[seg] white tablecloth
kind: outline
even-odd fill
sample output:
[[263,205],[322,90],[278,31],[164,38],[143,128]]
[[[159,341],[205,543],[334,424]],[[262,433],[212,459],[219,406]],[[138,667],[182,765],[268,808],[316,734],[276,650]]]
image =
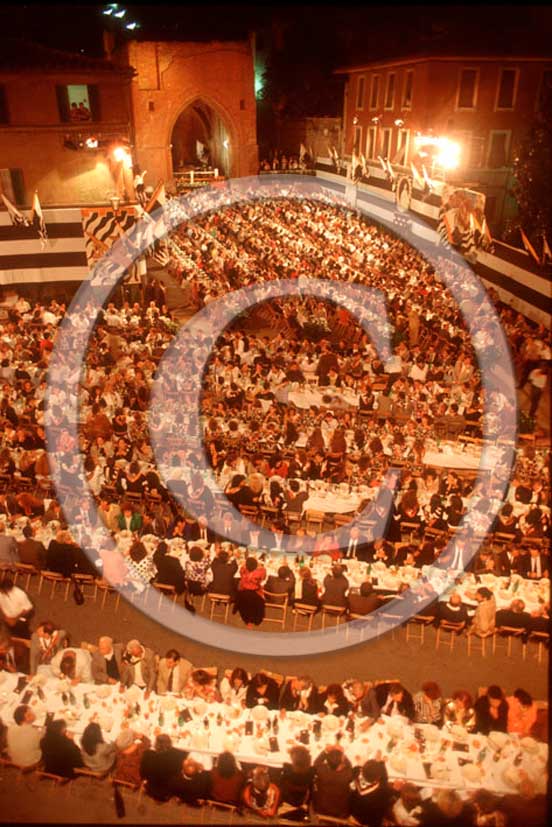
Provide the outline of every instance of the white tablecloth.
[[[159,732],[169,733],[176,747],[192,751],[210,768],[212,756],[229,748],[241,762],[261,763],[280,768],[288,758],[291,747],[302,742],[301,735],[306,733],[307,745],[313,759],[328,745],[340,743],[353,765],[362,765],[366,760],[379,756],[385,761],[391,779],[407,779],[418,785],[466,790],[483,787],[502,795],[516,790],[502,775],[519,755],[520,767],[541,787],[546,784],[547,745],[528,742],[529,752],[516,736],[511,736],[496,760],[497,753],[485,736],[439,729],[426,725],[411,725],[403,719],[383,717],[366,730],[362,729],[367,719],[355,719],[355,734],[346,731],[346,718],[321,718],[320,734],[315,734],[314,723],[317,717],[303,713],[268,712],[268,722],[255,721],[257,711],[217,703],[199,708],[198,704],[173,695],[161,696],[153,694],[146,701],[143,691],[135,687],[120,692],[118,686],[98,686],[85,684],[69,687],[65,681],[50,678],[42,686],[44,700],[40,699],[38,689],[39,677],[31,680],[32,697],[28,700],[37,717],[37,726],[42,724],[48,711],[64,718],[77,743],[89,720],[98,720],[107,741],[116,739],[122,729],[129,727],[153,740]],[[22,701],[14,691],[19,676],[0,672],[0,716],[6,725],[12,723],[14,710]],[[482,775],[479,781],[471,782],[466,779],[459,759],[476,766]],[[276,751],[270,751],[269,741],[275,720],[278,726]],[[253,735],[245,735],[246,721],[253,721]],[[424,751],[416,739],[416,730],[425,737]],[[189,709],[191,720],[184,723],[181,712]],[[440,767],[444,775],[435,775],[435,767]]]

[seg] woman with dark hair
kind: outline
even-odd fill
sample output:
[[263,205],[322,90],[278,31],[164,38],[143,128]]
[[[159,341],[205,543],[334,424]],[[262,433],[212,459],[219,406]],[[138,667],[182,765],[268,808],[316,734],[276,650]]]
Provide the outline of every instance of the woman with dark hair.
[[47,724],[46,731],[40,743],[44,765],[44,771],[50,773],[68,778],[74,778],[74,768],[85,766],[79,749],[67,733],[66,722],[62,719],[56,719]]
[[227,751],[220,753],[216,761],[216,764],[210,772],[210,797],[214,800],[224,803],[238,805],[241,800],[241,796],[246,779],[245,775],[238,765],[233,754]]
[[537,719],[537,711],[536,706],[530,694],[526,691],[522,689],[516,689],[512,695],[506,699],[508,706],[507,729],[507,733],[516,733],[521,737],[528,736]]
[[247,689],[249,682],[249,677],[246,671],[240,667],[235,667],[229,677],[224,677],[221,682],[220,687],[220,692],[223,699],[226,703],[241,704],[245,704]]
[[193,546],[189,551],[189,559],[186,563],[184,570],[188,592],[193,595],[203,595],[206,591],[212,579],[212,573],[210,559],[204,552],[200,546]]
[[82,756],[85,766],[92,771],[104,774],[108,773],[115,763],[117,753],[117,749],[114,743],[108,743],[104,742],[102,732],[98,723],[93,721],[86,726],[81,737]]
[[319,693],[318,698],[318,714],[322,715],[329,714],[340,716],[346,716],[351,710],[351,706],[345,696],[342,686],[339,684],[330,684],[324,691]]
[[310,754],[306,747],[298,745],[292,747],[289,752],[290,762],[284,763],[280,780],[281,798],[282,802],[297,807],[306,807],[309,803],[314,775]]
[[450,496],[445,517],[448,527],[454,527],[458,526],[462,518],[464,511],[462,500],[460,496],[454,494]]
[[349,587],[349,582],[343,573],[343,567],[338,564],[334,564],[331,570],[331,574],[326,575],[324,579],[324,592],[321,598],[322,605],[338,606],[348,608],[348,603],[347,594]]
[[305,566],[300,569],[301,587],[301,593],[300,600],[296,602],[316,606],[318,610],[322,604],[318,596],[318,587],[317,583],[313,577],[311,569]]
[[255,675],[248,684],[246,695],[246,705],[248,709],[258,705],[266,706],[269,709],[277,709],[279,700],[280,689],[276,681],[261,671]]
[[204,669],[195,669],[190,675],[184,689],[184,694],[187,699],[201,698],[208,703],[221,702],[221,697],[216,684],[216,676],[212,675]]
[[507,732],[508,704],[500,687],[496,685],[490,685],[484,694],[477,699],[474,706],[475,715],[476,719],[475,730],[487,736],[492,731],[496,731]]
[[258,564],[257,558],[249,556],[240,570],[240,581],[235,603],[234,611],[238,611],[244,623],[251,629],[255,625],[260,625],[264,618],[265,612],[265,603],[262,588],[262,584],[266,577],[266,569]]
[[445,704],[444,711],[444,721],[450,725],[459,725],[470,731],[475,728],[475,715],[472,697],[466,690],[456,690],[453,694],[450,700]]
[[143,583],[148,583],[152,581],[155,576],[155,567],[152,560],[147,554],[146,548],[142,542],[136,540],[132,545],[128,553],[127,564],[130,579],[140,581]]

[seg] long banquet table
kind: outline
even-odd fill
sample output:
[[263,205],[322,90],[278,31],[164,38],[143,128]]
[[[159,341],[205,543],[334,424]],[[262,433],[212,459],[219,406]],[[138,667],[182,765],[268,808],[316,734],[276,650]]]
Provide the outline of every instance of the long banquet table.
[[[188,700],[174,694],[145,696],[144,691],[134,686],[121,691],[120,686],[80,684],[71,687],[67,681],[47,676],[44,672],[33,677],[20,694],[15,691],[20,674],[0,673],[0,716],[6,724],[12,723],[14,710],[22,701],[21,695],[30,690],[32,694],[28,701],[36,716],[37,726],[42,724],[48,711],[65,720],[77,743],[85,727],[93,719],[100,724],[106,740],[114,740],[123,729],[128,727],[153,739],[161,732],[169,734],[175,746],[190,751],[210,769],[213,756],[225,750],[231,750],[239,761],[281,767],[288,758],[290,748],[297,744],[305,744],[313,759],[328,745],[340,744],[353,765],[360,765],[370,758],[379,757],[385,761],[391,780],[406,779],[419,786],[464,791],[485,788],[501,795],[514,792],[523,771],[533,780],[539,791],[546,789],[548,744],[494,732],[489,736],[469,734],[461,727],[447,725],[441,730],[431,725],[409,724],[404,718],[383,716],[372,724],[365,718],[354,718],[354,732],[347,728],[347,718],[311,715],[301,712],[268,711],[264,706],[250,709],[224,703],[207,704],[200,699]],[[271,750],[270,737],[277,738]]]

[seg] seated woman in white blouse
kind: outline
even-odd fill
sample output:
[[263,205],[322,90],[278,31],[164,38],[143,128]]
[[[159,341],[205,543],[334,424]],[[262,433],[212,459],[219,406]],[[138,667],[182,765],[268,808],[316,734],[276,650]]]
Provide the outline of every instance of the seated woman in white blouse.
[[220,684],[220,693],[224,702],[230,704],[241,705],[245,705],[245,700],[249,681],[249,677],[246,671],[240,667],[236,667],[232,672],[229,677],[224,677]]
[[11,634],[16,637],[30,638],[29,621],[34,611],[34,607],[28,596],[24,590],[14,585],[14,581],[10,574],[0,575],[0,617],[9,625]]

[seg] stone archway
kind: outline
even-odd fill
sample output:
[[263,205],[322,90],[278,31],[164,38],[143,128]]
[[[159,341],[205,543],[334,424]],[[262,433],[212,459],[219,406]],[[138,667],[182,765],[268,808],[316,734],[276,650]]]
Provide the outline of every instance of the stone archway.
[[202,165],[198,156],[198,148],[201,144],[205,149],[203,164],[207,163],[213,168],[217,168],[221,174],[230,177],[231,173],[231,163],[232,143],[230,130],[221,116],[212,106],[202,99],[196,99],[183,109],[174,123],[171,134],[171,155],[173,173],[198,167]]

